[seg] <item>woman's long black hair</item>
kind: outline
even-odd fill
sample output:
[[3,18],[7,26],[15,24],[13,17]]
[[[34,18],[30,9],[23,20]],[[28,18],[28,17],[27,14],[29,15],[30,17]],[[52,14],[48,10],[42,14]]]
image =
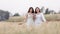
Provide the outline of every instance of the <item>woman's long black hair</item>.
[[30,7],[28,11],[29,14],[30,10],[31,9],[32,9],[32,13],[34,13],[34,11],[33,7]]
[[36,15],[37,13],[36,9],[38,8],[39,10],[39,12],[41,12],[39,7],[36,7],[35,10]]

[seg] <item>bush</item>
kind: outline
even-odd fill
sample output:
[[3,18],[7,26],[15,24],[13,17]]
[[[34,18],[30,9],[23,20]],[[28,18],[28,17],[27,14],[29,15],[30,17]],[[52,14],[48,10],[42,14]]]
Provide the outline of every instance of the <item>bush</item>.
[[14,16],[20,16],[19,13],[15,13]]

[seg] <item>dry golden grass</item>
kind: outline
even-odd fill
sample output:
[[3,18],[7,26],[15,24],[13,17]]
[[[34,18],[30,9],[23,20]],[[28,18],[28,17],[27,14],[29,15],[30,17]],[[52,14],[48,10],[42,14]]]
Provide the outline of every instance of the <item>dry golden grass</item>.
[[[60,34],[60,20],[59,22],[60,18],[59,14],[55,14],[57,15],[45,15],[46,19],[50,21],[46,23],[43,23],[38,27],[36,29],[34,25],[34,29],[33,27],[31,30],[29,28],[29,32],[26,27],[27,27],[25,23],[22,21],[24,21],[24,17],[10,17],[10,19],[9,20],[0,22],[0,34]],[[57,22],[57,20],[58,20],[58,21]]]
[[51,15],[47,14],[46,16],[45,14],[45,18],[49,21],[60,21],[60,15],[59,17],[60,14],[55,14]]
[[52,21],[54,22],[51,21],[47,23],[42,23],[40,27],[36,28],[31,29],[33,30],[28,31],[26,28],[26,24],[19,25],[20,22],[16,23],[15,21],[15,23],[9,22],[0,22],[0,34],[60,34],[60,20],[59,22],[57,21]]
[[24,21],[24,17],[20,16],[16,16],[14,17],[10,17],[9,20],[5,20],[8,22],[20,22]]
[[[47,14],[48,15],[45,15],[46,20],[49,21],[60,21],[60,15],[59,17],[60,14],[55,14],[51,15]],[[9,22],[20,22],[24,21],[24,18],[25,16],[20,17],[22,16],[17,16],[15,17],[10,17],[10,19],[6,21]]]

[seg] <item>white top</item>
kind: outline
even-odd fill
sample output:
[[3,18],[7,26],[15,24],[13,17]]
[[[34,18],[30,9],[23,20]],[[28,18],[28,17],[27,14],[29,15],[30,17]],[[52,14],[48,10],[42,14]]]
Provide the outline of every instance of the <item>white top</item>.
[[44,13],[38,13],[40,14],[36,14],[35,24],[37,25],[43,22],[46,22],[46,20],[43,14]]
[[28,13],[27,16],[27,24],[28,26],[32,25],[34,21],[33,20],[33,14]]

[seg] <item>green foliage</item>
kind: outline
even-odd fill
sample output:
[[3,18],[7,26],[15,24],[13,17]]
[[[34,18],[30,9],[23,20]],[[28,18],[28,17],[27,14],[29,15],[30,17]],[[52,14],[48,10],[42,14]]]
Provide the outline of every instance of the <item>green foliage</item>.
[[14,16],[20,16],[19,13],[15,13]]

